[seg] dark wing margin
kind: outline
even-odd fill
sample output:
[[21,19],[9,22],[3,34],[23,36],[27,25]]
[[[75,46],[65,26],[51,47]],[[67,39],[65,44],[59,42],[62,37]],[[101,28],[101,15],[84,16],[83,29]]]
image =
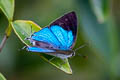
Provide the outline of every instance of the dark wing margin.
[[58,25],[62,27],[64,29],[68,31],[70,31],[71,30],[73,34],[74,39],[73,37],[74,40],[72,45],[71,48],[74,46],[74,43],[76,39],[77,31],[77,17],[75,12],[73,11],[74,12],[70,12],[61,17],[52,23],[51,23],[49,27],[51,27],[53,25]]

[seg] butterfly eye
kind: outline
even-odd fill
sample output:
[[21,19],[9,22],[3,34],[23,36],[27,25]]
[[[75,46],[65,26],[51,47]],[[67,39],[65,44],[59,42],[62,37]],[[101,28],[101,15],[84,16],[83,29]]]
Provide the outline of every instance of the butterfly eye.
[[73,56],[75,56],[75,52],[73,50],[72,55]]
[[32,43],[34,47],[36,44],[36,42],[34,41]]

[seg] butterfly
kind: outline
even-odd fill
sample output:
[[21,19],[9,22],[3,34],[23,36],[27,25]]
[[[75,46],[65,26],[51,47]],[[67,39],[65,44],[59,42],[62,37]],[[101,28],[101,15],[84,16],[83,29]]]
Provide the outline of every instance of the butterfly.
[[71,57],[75,55],[75,51],[71,49],[74,47],[76,39],[77,31],[77,17],[75,12],[73,11],[74,12],[70,12],[59,18],[48,26],[43,28],[39,31],[38,32],[34,32],[29,39],[29,40],[32,44],[32,46],[27,46],[26,50],[33,52],[38,52],[43,53],[54,56],[59,58],[64,59]]

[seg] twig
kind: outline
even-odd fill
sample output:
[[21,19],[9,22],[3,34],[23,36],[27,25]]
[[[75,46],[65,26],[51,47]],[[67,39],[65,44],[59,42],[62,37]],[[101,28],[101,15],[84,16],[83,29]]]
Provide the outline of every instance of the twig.
[[7,39],[8,39],[7,35],[5,34],[2,41],[0,45],[0,52],[1,52],[3,47],[4,47],[5,44]]
[[5,34],[2,41],[0,45],[0,52],[1,52],[6,42],[6,41],[10,35],[12,31],[12,28],[10,22],[9,25],[6,30],[5,33]]

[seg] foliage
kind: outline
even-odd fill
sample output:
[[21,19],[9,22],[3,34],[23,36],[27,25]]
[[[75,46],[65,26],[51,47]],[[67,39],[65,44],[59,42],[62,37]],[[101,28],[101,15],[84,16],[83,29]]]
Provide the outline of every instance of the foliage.
[[6,80],[4,76],[0,73],[0,80]]
[[[28,46],[29,45],[31,44],[28,42],[28,40],[25,40],[25,38],[30,37],[32,35],[31,32],[31,25],[32,27],[32,31],[35,32],[39,31],[41,28],[33,22],[31,21],[26,21],[20,20],[22,21],[16,21],[12,22],[14,10],[14,0],[0,0],[0,7],[3,12],[7,17],[9,22],[9,25],[7,29],[6,28],[6,32],[7,36],[9,36],[11,32],[11,24],[14,31],[20,40]],[[54,59],[54,61],[53,59],[51,63],[50,61],[51,64],[57,67],[57,68],[62,70],[69,74],[72,74],[72,72],[67,59],[65,61],[67,62],[64,64],[60,64],[65,62],[64,61],[60,59]],[[49,58],[46,57],[42,55],[39,57],[41,57],[48,62],[49,62]]]
[[[6,61],[6,65],[8,63],[8,64],[13,62],[15,64],[10,64],[14,66],[15,67],[10,68],[11,66],[6,71],[7,67],[3,68],[0,66],[1,73],[2,72],[12,70],[11,73],[16,73],[20,74],[18,76],[22,76],[21,80],[30,80],[39,78],[43,77],[47,80],[51,78],[57,79],[60,78],[60,80],[66,78],[72,80],[76,79],[93,80],[93,79],[98,80],[111,80],[109,79],[115,80],[120,79],[119,58],[120,58],[119,51],[119,40],[120,42],[119,34],[120,30],[118,26],[119,26],[120,15],[119,14],[119,5],[120,1],[116,0],[56,0],[58,1],[52,0],[37,0],[33,1],[29,0],[23,1],[25,0],[16,0],[15,15],[14,14],[14,0],[0,0],[0,10],[1,8],[0,17],[0,32],[5,32],[5,36],[2,41],[1,44],[5,44],[9,46],[10,47],[0,47],[3,50],[0,55],[0,65],[5,65],[2,61],[2,57],[3,57],[3,61]],[[73,10],[76,12],[78,19],[78,34],[76,43],[75,48],[79,47],[82,43],[83,44],[87,43],[88,45],[84,48],[81,49],[76,52],[76,55],[73,59],[69,59],[73,67],[73,71],[72,79],[70,79],[70,76],[66,76],[66,74],[61,73],[57,70],[53,71],[53,73],[51,73],[51,67],[49,65],[45,66],[39,62],[41,62],[37,54],[32,54],[32,53],[25,51],[18,51],[16,50],[22,46],[25,46],[21,44],[30,45],[31,45],[25,38],[30,36],[33,32],[39,31],[42,28],[36,24],[38,24],[45,27],[49,23],[63,14]],[[53,60],[50,63],[59,69],[71,75],[72,71],[68,61],[68,59],[66,64],[62,65],[63,61],[57,58]],[[52,58],[53,57],[43,54],[38,55],[40,56],[44,61],[49,62],[48,60]],[[4,21],[5,15],[8,22],[8,26],[6,30],[2,31],[3,26],[6,22]],[[77,54],[81,53],[81,55],[87,55],[88,59],[83,58],[77,55]],[[16,57],[14,61],[13,58],[8,56],[9,55],[16,55],[17,59]],[[8,40],[8,44],[3,40],[7,40],[9,36],[12,41]],[[1,54],[5,54],[6,53],[8,57],[6,58]],[[12,30],[12,28],[15,34],[11,34]],[[11,47],[11,44],[15,46],[16,47]],[[37,67],[41,68],[40,70],[36,68]],[[17,38],[13,36],[16,34]],[[19,73],[22,71],[23,75]],[[15,20],[13,22],[13,16]],[[8,61],[4,60],[4,59],[8,59]],[[18,19],[23,19],[21,20],[16,20]],[[3,15],[2,13],[4,13],[4,17]],[[13,53],[15,54],[10,54]],[[14,77],[16,76],[15,74]]]

